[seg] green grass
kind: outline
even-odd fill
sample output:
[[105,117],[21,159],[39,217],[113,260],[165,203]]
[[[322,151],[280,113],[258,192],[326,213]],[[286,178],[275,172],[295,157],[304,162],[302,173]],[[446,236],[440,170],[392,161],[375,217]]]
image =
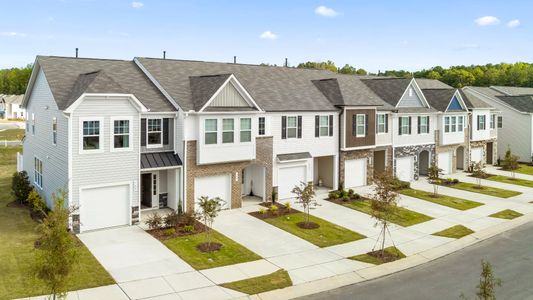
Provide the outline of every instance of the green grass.
[[486,179],[488,180],[495,181],[505,183],[518,185],[533,188],[533,181],[529,180],[522,179],[509,177],[507,176],[495,175],[491,175],[491,176]]
[[166,246],[194,268],[199,270],[223,266],[252,261],[262,259],[258,255],[232,240],[212,229],[212,241],[223,245],[221,249],[217,251],[208,253],[199,251],[196,246],[206,242],[206,236],[205,232],[184,236],[178,237],[163,241]]
[[482,185],[480,189],[477,184],[468,183],[464,182],[460,182],[460,183],[448,186],[449,187],[461,190],[478,193],[502,198],[507,198],[516,196],[522,194],[521,192],[512,191],[493,187],[485,186]]
[[514,219],[518,217],[522,216],[524,215],[520,213],[513,210],[507,209],[490,215],[490,217],[505,219]]
[[434,233],[433,234],[433,235],[438,236],[451,238],[455,238],[457,239],[468,235],[474,233],[472,230],[462,225],[458,225],[451,227],[441,231]]
[[[354,260],[355,260],[371,264],[378,265],[382,264],[385,262],[384,261],[374,256],[367,254],[360,254],[362,255],[358,255],[354,256],[348,258]],[[400,250],[395,247],[390,246],[392,247],[385,248],[384,251],[390,254],[397,256],[401,258],[405,258],[406,257]]]
[[462,210],[466,210],[474,208],[483,205],[483,203],[481,203],[456,197],[444,195],[439,194],[438,197],[434,197],[433,193],[418,190],[414,189],[404,189],[399,191],[401,194],[417,198],[434,203],[450,207],[455,209]]
[[20,141],[25,134],[25,130],[23,129],[8,129],[4,130],[1,130],[0,133],[0,141],[7,140],[18,140]]
[[515,170],[515,172],[528,175],[533,175],[533,166],[528,165],[524,164],[520,164],[520,165],[519,169]]
[[221,284],[221,286],[244,293],[251,295],[273,290],[277,289],[281,289],[293,285],[289,275],[287,271],[283,270],[279,270],[275,272],[267,275],[266,275],[228,283]]
[[[391,222],[397,224],[401,226],[406,227],[431,220],[433,218],[429,216],[413,211],[401,207],[397,207],[395,213],[392,215]],[[366,199],[366,200],[348,202],[342,205],[360,211],[367,214],[371,214],[371,204],[370,200]]]
[[[6,207],[6,204],[14,200],[10,194],[11,175],[15,172],[15,152],[22,151],[20,147],[1,148],[0,149],[0,192],[0,226],[1,230],[0,239],[0,299],[11,299],[45,294],[49,292],[42,283],[33,279],[31,268],[34,258],[34,243],[38,236],[35,230],[37,223],[32,220],[27,209]],[[84,289],[104,285],[113,284],[114,280],[110,276],[83,244],[79,245],[80,258],[79,263],[69,277],[70,281],[68,285],[69,290]]]
[[310,215],[310,221],[320,225],[320,227],[315,229],[303,229],[297,226],[296,224],[305,220],[305,214],[300,212],[273,218],[263,219],[268,223],[299,237],[311,243],[320,247],[326,247],[345,243],[365,238],[365,236],[319,218]]

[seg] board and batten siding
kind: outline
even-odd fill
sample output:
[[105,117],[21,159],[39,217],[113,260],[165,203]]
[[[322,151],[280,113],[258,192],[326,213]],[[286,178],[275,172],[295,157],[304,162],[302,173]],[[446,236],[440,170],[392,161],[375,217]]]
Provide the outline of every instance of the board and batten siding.
[[[93,96],[84,100],[71,115],[72,135],[72,199],[74,205],[79,205],[80,188],[88,186],[109,185],[115,183],[130,183],[132,187],[132,206],[139,206],[139,192],[140,156],[139,152],[140,142],[140,125],[139,113],[126,96],[118,96],[106,99]],[[100,128],[102,136],[101,143],[104,152],[92,153],[80,153],[80,118],[104,118]],[[111,121],[112,117],[131,117],[130,132],[130,141],[131,151],[110,152],[112,130]]]
[[[397,107],[424,107],[423,101],[417,93],[417,89],[411,84],[412,85],[409,85],[403,96],[398,103]],[[409,95],[409,90],[412,89],[412,93],[413,94]]]
[[[58,108],[46,79],[44,72],[40,70],[37,75],[27,107],[28,127],[23,145],[23,168],[28,174],[32,185],[34,181],[34,157],[38,157],[43,163],[43,189],[36,187],[36,189],[46,201],[48,206],[52,208],[52,194],[61,188],[68,189],[68,120]],[[53,118],[57,118],[57,145],[53,144],[52,126]],[[32,135],[31,128],[31,122],[32,114],[35,114],[35,135]]]
[[[141,146],[141,153],[151,152],[172,151],[174,150],[175,128],[174,122],[175,124],[175,115],[171,114],[157,114],[151,113],[153,114],[142,114],[141,117],[143,119],[158,118],[163,119],[168,118],[168,124],[169,134],[168,132],[169,141],[167,145],[163,144],[162,147],[153,147]],[[139,128],[139,135],[141,131]],[[179,157],[182,158],[182,156]],[[163,122],[162,125],[163,127]]]
[[237,90],[230,81],[217,95],[210,104],[209,106],[216,107],[248,107],[250,106]]

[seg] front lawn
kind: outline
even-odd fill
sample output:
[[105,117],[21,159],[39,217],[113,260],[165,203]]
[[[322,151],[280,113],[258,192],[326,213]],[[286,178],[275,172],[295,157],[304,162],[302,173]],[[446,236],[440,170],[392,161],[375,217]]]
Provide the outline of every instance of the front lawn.
[[372,252],[367,253],[350,257],[348,258],[350,259],[359,261],[376,265],[378,265],[407,257],[397,248],[392,246],[384,249],[385,257],[390,259],[383,259],[375,254],[379,254],[380,250],[376,250]]
[[439,194],[436,198],[433,193],[429,192],[422,191],[414,189],[404,189],[399,191],[401,194],[417,198],[434,203],[450,207],[455,209],[462,210],[466,210],[474,208],[483,205],[483,203],[481,203],[456,197],[444,195]]
[[503,198],[507,198],[516,196],[522,194],[521,192],[512,191],[488,186],[481,186],[481,187],[476,184],[469,183],[462,182],[455,184],[446,186],[449,187],[461,190],[478,193]]
[[310,216],[310,221],[319,225],[319,227],[314,229],[305,229],[301,228],[296,224],[305,221],[305,214],[301,212],[297,212],[273,218],[262,219],[266,222],[301,238],[306,240],[311,243],[320,247],[324,247],[336,245],[354,241],[365,238],[365,236],[329,222],[325,220],[312,216]]
[[522,179],[509,177],[507,176],[495,175],[491,175],[485,179],[490,180],[505,183],[518,185],[533,188],[533,181],[529,180]]
[[221,284],[221,286],[247,294],[252,295],[273,290],[277,289],[281,289],[292,285],[291,279],[287,271],[283,270],[279,270],[267,275],[251,278],[239,281]]
[[211,252],[203,252],[197,249],[198,245],[206,242],[205,232],[181,236],[162,241],[166,246],[194,268],[199,270],[223,266],[252,261],[261,259],[261,257],[239,244],[214,230],[211,230],[212,242],[222,244],[221,250]]
[[[433,218],[429,216],[413,211],[398,206],[394,214],[392,215],[391,222],[397,224],[401,226],[406,227],[431,220]],[[362,199],[364,200],[350,201],[341,204],[347,207],[357,210],[370,215],[372,211],[371,206],[371,201],[368,199]]]
[[524,215],[520,213],[513,210],[507,209],[493,214],[488,217],[491,217],[505,219],[513,219]]
[[450,238],[455,238],[457,239],[468,235],[474,233],[472,230],[462,225],[457,225],[446,229],[432,234],[432,235]]
[[[10,194],[11,178],[16,169],[16,163],[15,152],[22,151],[20,147],[1,148],[0,149],[0,194],[0,226],[1,230],[0,239],[0,299],[12,299],[46,294],[50,291],[40,282],[33,280],[31,269],[35,253],[34,243],[38,236],[35,230],[37,224],[30,216],[29,210],[24,207],[7,207],[6,205],[14,200]],[[115,283],[111,277],[82,243],[79,243],[80,258],[79,263],[69,277],[70,281],[68,285],[69,290],[85,289]]]
[[0,131],[0,141],[6,140],[11,141],[19,141],[23,138],[25,134],[25,130],[23,129],[8,129]]
[[519,169],[515,170],[515,172],[528,175],[533,175],[533,166],[528,165],[524,164],[519,164]]

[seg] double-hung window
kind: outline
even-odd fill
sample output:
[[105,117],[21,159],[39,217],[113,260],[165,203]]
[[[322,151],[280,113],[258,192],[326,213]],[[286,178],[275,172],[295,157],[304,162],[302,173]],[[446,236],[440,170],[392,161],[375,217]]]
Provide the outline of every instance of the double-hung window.
[[463,132],[464,126],[464,116],[458,116],[457,119],[458,120],[457,125],[457,131],[459,132]]
[[204,141],[206,145],[213,144],[217,144],[217,119],[206,119],[205,121],[205,125],[204,129],[205,133]]
[[116,149],[126,149],[130,148],[130,120],[125,120],[119,119],[121,120],[113,120],[113,148]]
[[456,116],[452,116],[451,119],[451,132],[456,132],[457,130],[457,118]]
[[241,118],[240,121],[240,142],[243,143],[247,142],[251,142],[251,118]]
[[445,117],[444,120],[444,129],[445,133],[449,133],[450,131],[450,117]]
[[386,122],[387,115],[385,114],[378,114],[377,117],[377,133],[386,133],[387,131],[387,126]]
[[83,136],[82,140],[83,146],[83,150],[97,150],[101,149],[100,134],[100,127],[101,125],[99,120],[88,120],[83,122]]
[[477,118],[477,130],[485,130],[486,128],[486,116],[484,115],[478,115]]
[[495,114],[491,114],[490,117],[490,129],[495,129],[495,120],[496,116]]
[[233,143],[234,141],[234,119],[230,118],[232,119],[223,119],[222,122],[222,143]]
[[356,136],[359,137],[364,137],[366,134],[366,115],[364,114],[357,114],[356,117]]
[[147,119],[147,143],[148,147],[161,147],[162,145],[162,119]]
[[419,133],[421,134],[425,134],[429,133],[429,116],[421,116],[419,119]]
[[408,116],[404,116],[399,118],[400,126],[400,135],[406,135],[410,134],[410,125],[409,118]]
[[35,157],[34,158],[34,184],[38,186],[38,187],[42,189],[43,185],[43,165],[42,161]]
[[503,118],[502,116],[498,116],[497,119],[497,128],[501,129],[503,126]]
[[329,116],[325,115],[327,116],[319,116],[319,136],[329,136]]
[[57,118],[54,117],[52,120],[52,141],[53,145],[56,145],[57,143]]
[[286,127],[287,133],[287,138],[297,138],[297,129],[298,131],[297,117],[295,116],[288,116],[287,119],[287,129]]
[[263,136],[261,135],[265,135],[265,117],[259,117],[258,120],[258,135]]

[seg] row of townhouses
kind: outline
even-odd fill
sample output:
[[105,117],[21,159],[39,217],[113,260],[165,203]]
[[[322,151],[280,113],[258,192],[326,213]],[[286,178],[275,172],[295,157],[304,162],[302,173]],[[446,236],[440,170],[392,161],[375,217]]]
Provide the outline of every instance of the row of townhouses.
[[431,162],[436,162],[446,175],[465,168],[475,162],[494,163],[497,157],[497,126],[502,125],[501,107],[491,104],[474,89],[455,89],[437,80],[352,76],[325,71],[250,65],[147,58],[136,58],[132,61],[38,56],[23,103],[26,109],[27,131],[24,141],[23,168],[30,175],[32,183],[51,205],[53,193],[61,187],[69,190],[69,205],[79,207],[72,218],[73,229],[77,232],[138,223],[144,210],[166,207],[192,211],[199,196],[221,197],[227,209],[242,207],[243,199],[251,201],[283,200],[292,197],[291,189],[302,181],[326,188],[337,188],[341,181],[347,188],[370,184],[374,173],[383,171],[390,166],[400,180],[413,181],[426,174]]

